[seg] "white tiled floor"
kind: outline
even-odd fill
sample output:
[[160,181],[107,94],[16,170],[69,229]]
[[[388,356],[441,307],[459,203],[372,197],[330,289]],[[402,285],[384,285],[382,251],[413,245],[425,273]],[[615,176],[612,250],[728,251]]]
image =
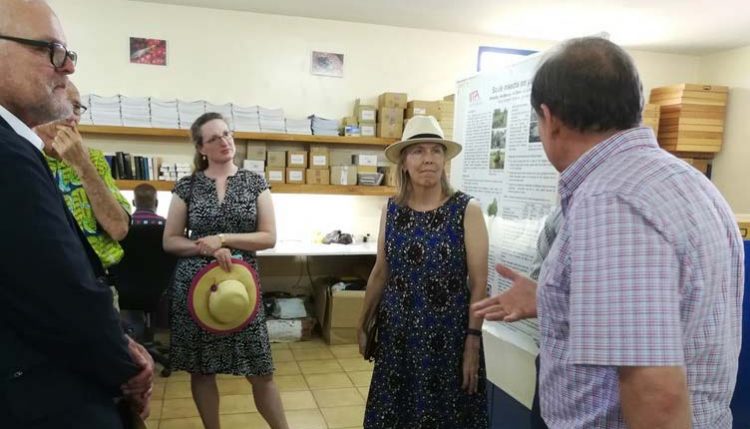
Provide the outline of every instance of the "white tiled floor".
[[[304,342],[272,345],[276,373],[274,377],[279,388],[289,424],[291,429],[330,429],[361,428],[368,389],[372,373],[372,364],[363,360],[359,354],[356,345],[328,346],[320,339]],[[167,378],[157,377],[151,404],[152,414],[147,422],[149,429],[203,429],[202,424],[192,399],[188,373],[178,372]],[[220,375],[218,381],[220,396],[220,414],[222,429],[269,428],[254,406],[250,385],[244,378]]]

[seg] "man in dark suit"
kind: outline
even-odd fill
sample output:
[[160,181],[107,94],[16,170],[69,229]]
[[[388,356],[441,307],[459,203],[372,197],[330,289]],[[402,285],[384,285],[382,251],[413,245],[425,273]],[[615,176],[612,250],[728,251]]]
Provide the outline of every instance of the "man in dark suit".
[[8,429],[94,429],[123,428],[113,399],[124,394],[138,411],[147,414],[153,368],[141,350],[124,336],[113,308],[111,291],[99,281],[91,262],[96,257],[77,227],[52,179],[41,152],[41,142],[29,128],[69,115],[72,108],[66,97],[67,75],[74,72],[76,55],[68,50],[59,21],[47,4],[39,0],[0,0],[0,155],[0,237],[3,242],[0,248],[0,427]]

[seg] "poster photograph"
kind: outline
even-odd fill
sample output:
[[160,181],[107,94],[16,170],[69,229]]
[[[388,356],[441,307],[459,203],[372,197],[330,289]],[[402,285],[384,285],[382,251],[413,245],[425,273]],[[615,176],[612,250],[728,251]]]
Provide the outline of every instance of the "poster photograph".
[[167,66],[167,40],[144,38],[130,37],[130,62],[132,63]]
[[312,51],[311,74],[316,75],[334,77],[343,77],[344,55],[342,54]]

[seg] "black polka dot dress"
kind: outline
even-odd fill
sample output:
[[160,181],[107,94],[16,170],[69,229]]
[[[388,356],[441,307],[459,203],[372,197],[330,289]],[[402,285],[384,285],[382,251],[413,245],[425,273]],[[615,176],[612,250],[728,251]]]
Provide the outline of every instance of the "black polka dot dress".
[[470,395],[461,389],[463,352],[468,324],[470,293],[467,278],[466,250],[464,243],[464,214],[470,197],[458,191],[439,208],[425,212],[418,212],[389,200],[385,234],[385,251],[390,270],[380,307],[379,345],[365,414],[364,429],[418,428],[453,429],[486,429],[488,425],[485,390],[486,374],[481,350],[478,393]]
[[[171,292],[170,317],[171,339],[170,361],[173,369],[202,374],[265,375],[273,373],[273,367],[270,346],[262,303],[257,318],[244,329],[235,333],[218,335],[204,331],[192,318],[187,309],[188,290],[195,274],[208,263],[213,262],[214,258],[197,256],[179,259]],[[220,205],[214,180],[199,172],[194,175],[192,194],[190,190],[191,180],[189,176],[178,181],[172,192],[188,203],[191,239],[222,233],[242,233],[257,231],[257,197],[268,187],[263,176],[244,170],[238,170],[236,174],[228,178],[224,201]],[[232,249],[233,256],[238,256],[258,270],[254,252]]]

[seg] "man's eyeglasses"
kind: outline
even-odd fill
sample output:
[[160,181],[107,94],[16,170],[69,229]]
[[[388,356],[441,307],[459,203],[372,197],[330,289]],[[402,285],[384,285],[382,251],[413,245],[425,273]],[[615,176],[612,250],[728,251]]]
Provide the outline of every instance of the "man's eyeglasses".
[[65,46],[60,43],[20,38],[8,36],[0,35],[0,39],[9,40],[21,44],[42,48],[47,48],[50,53],[50,60],[53,66],[58,69],[64,67],[65,63],[68,58],[72,61],[73,65],[76,65],[77,61],[77,53],[68,50]]
[[75,104],[74,102],[73,107],[73,112],[76,116],[80,116],[84,114],[88,109],[86,106],[79,104]]

